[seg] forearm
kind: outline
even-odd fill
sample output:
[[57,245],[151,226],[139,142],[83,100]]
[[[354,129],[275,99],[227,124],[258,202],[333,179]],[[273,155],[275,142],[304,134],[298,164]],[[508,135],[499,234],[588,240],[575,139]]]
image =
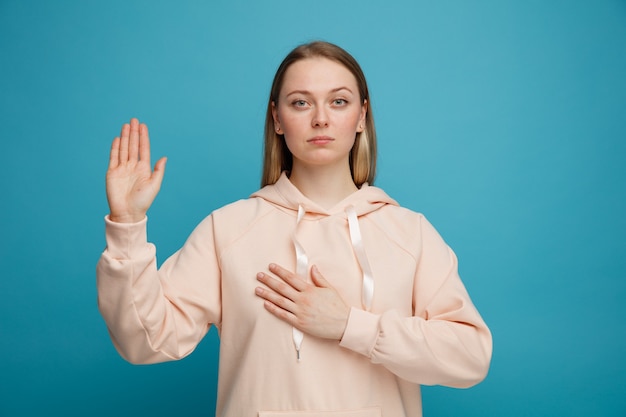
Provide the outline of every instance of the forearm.
[[[133,363],[147,363],[171,360],[176,358],[171,345],[169,350],[166,341],[155,341],[151,329],[155,326],[146,320],[163,320],[165,310],[161,287],[156,266],[155,247],[146,241],[146,219],[134,224],[116,224],[107,218],[106,223],[107,247],[97,265],[98,306],[117,349],[124,358]],[[145,304],[152,305],[152,313],[144,316]],[[168,332],[161,332],[161,339],[167,339]]]
[[[98,263],[97,272],[98,304],[102,315],[106,322],[113,341],[120,354],[131,363],[150,363],[179,359],[190,353],[208,330],[210,323],[218,318],[214,313],[219,310],[219,292],[212,288],[202,272],[210,272],[210,266],[202,263],[209,256],[201,256],[203,251],[195,243],[198,239],[190,239],[186,246],[165,262],[161,269],[157,271],[156,248],[146,240],[146,220],[133,224],[119,225],[106,220],[107,246]],[[207,304],[198,304],[195,300],[198,293]],[[208,303],[213,303],[213,310]]]
[[[136,269],[143,269],[144,273],[140,280],[158,282],[149,271],[154,268],[150,265],[127,262],[123,265],[114,265],[115,261],[110,261],[104,253],[97,268],[98,307],[106,323],[113,342],[120,355],[133,364],[152,363],[173,360],[179,357],[171,329],[155,326],[154,322],[159,321],[165,322],[164,304],[161,289],[153,285],[149,289],[145,285],[140,289],[135,287],[132,271]],[[149,315],[143,314],[147,299],[151,299],[152,311]],[[140,295],[140,299],[135,299]]]
[[482,381],[488,371],[491,354],[491,335],[479,316],[475,316],[470,324],[444,320],[428,320],[418,317],[403,317],[394,309],[379,315],[353,308],[341,345],[364,355],[374,363],[381,364],[393,373],[406,380],[425,385],[443,385],[455,387],[468,387]]

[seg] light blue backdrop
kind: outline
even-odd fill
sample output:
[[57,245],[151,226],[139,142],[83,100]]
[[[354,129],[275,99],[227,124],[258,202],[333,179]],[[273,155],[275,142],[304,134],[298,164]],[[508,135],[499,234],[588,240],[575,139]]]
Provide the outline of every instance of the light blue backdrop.
[[131,366],[116,354],[96,307],[95,264],[104,246],[103,217],[107,211],[103,182],[110,143],[122,123],[135,115],[150,125],[154,156],[170,157],[163,190],[150,213],[150,239],[157,244],[160,262],[179,247],[196,224],[212,210],[254,192],[259,182],[262,126],[270,80],[283,55],[300,42],[321,38],[343,45],[360,61],[369,80],[380,141],[380,173],[377,183],[403,205],[426,214],[457,253],[464,282],[495,335],[492,368],[485,382],[473,389],[424,388],[425,416],[626,416],[626,77],[626,2],[622,0],[574,1],[294,1],[0,1],[0,416],[197,416],[214,414],[218,336],[213,331],[190,357],[179,362],[152,366]]

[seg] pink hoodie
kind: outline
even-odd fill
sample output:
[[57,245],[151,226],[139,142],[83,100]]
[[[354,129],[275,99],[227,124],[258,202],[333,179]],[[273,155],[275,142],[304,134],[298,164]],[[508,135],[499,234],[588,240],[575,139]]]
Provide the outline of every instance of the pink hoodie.
[[[106,219],[106,248],[97,266],[98,303],[114,344],[123,357],[133,363],[152,363],[179,359],[191,353],[213,323],[218,328],[220,336],[220,357],[217,416],[234,417],[340,416],[344,417],[421,416],[420,384],[468,387],[481,381],[488,371],[492,346],[491,334],[473,305],[459,277],[456,256],[422,215],[400,207],[380,189],[366,185],[328,211],[306,198],[283,174],[277,183],[254,193],[251,197],[218,209],[198,225],[182,248],[157,270],[154,246],[146,241],[146,220],[135,224],[116,224]],[[306,334],[299,343],[298,332],[266,311],[253,290],[259,285],[255,275],[273,261],[295,271],[315,265],[352,308],[342,341],[323,340]],[[300,343],[300,361],[295,346]]]

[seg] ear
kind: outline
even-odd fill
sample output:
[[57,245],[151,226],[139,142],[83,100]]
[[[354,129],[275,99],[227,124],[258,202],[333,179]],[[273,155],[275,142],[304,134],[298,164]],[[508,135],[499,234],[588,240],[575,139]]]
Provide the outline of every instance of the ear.
[[274,101],[271,102],[272,110],[272,114],[274,122],[274,129],[276,133],[280,135],[283,134],[283,133],[278,116],[278,112]]
[[361,108],[361,112],[358,123],[357,129],[357,133],[362,133],[365,129],[365,125],[367,112],[368,104],[367,100],[364,100]]

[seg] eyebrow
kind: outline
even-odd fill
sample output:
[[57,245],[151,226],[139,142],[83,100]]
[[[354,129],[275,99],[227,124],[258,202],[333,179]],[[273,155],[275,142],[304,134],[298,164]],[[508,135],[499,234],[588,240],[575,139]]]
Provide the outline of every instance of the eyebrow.
[[[295,94],[307,95],[311,95],[312,94],[310,91],[306,90],[295,90],[286,94],[286,97],[288,97]],[[349,93],[354,94],[350,88],[343,86],[330,90],[330,93],[334,93],[338,92],[342,90],[347,90]]]

